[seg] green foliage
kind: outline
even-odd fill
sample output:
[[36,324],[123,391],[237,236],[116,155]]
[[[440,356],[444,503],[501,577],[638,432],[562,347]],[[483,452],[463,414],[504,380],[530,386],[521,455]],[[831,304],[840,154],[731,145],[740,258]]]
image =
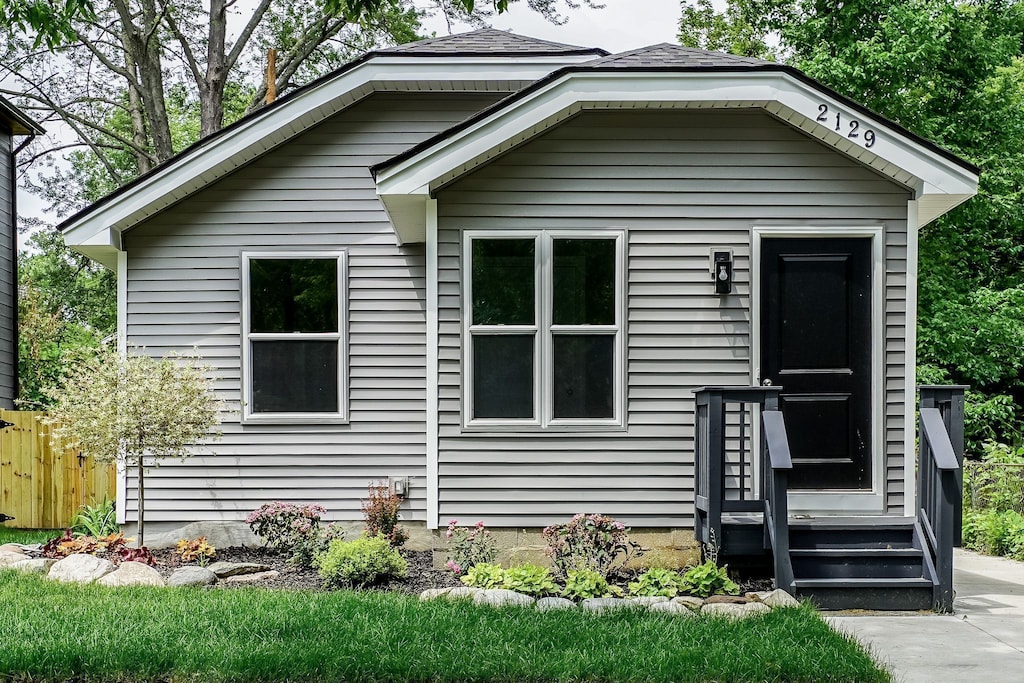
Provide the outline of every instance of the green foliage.
[[469,568],[467,572],[460,578],[461,582],[467,586],[475,588],[486,589],[502,588],[505,582],[505,572],[499,565],[487,563],[477,563]]
[[966,548],[990,555],[1000,555],[1024,561],[1024,515],[1014,510],[988,510],[965,512],[963,523],[963,543]]
[[652,568],[640,575],[636,581],[628,584],[629,591],[632,595],[641,596],[653,596],[676,597],[684,587],[683,577],[679,572],[661,568]]
[[316,504],[298,505],[280,501],[275,501],[262,505],[246,517],[246,522],[255,535],[259,536],[267,547],[282,552],[291,552],[298,546],[314,535],[318,528],[321,518],[326,512],[324,507]]
[[497,556],[496,543],[482,521],[478,521],[473,527],[458,527],[456,519],[451,519],[446,532],[448,548],[448,559],[445,566],[456,575],[460,575],[476,564],[485,563],[494,563]]
[[380,535],[372,537],[364,536],[351,541],[335,540],[330,543],[326,552],[317,557],[316,566],[320,575],[329,587],[364,587],[374,585],[392,578],[405,578],[407,571],[407,562],[390,544],[386,537]]
[[965,547],[985,554],[1002,555],[1024,561],[1024,446],[1015,446],[989,441],[984,444],[984,451],[981,461],[969,461],[965,463],[964,484],[963,541]]
[[104,496],[103,500],[93,505],[82,505],[72,522],[72,532],[76,535],[81,536],[85,535],[95,537],[106,536],[117,533],[120,529],[116,519],[116,502]]
[[549,569],[533,564],[523,564],[505,570],[504,588],[528,595],[539,597],[556,594],[559,590],[553,579]]
[[739,594],[740,587],[728,577],[727,566],[720,567],[710,560],[698,565],[687,569],[682,576],[681,589],[698,597],[705,597],[716,594]]
[[90,20],[95,17],[92,0],[63,0],[56,2],[41,0],[1,0],[0,5],[0,26],[6,26],[25,34],[34,34],[33,50],[45,44],[51,50],[60,45],[74,39],[76,35],[73,22],[80,19]]
[[642,554],[642,547],[628,538],[628,530],[624,524],[608,516],[597,514],[586,515],[581,513],[575,515],[568,523],[548,526],[542,530],[542,535],[547,543],[545,554],[552,559],[557,575],[565,578],[571,570],[586,570],[595,571],[606,578],[611,570]]
[[403,498],[393,492],[387,481],[375,484],[371,483],[368,487],[368,499],[361,501],[361,509],[364,516],[366,534],[370,536],[381,534],[388,538],[393,547],[401,547],[408,538],[408,532],[398,525],[400,514],[400,508]]
[[336,523],[331,523],[325,526],[316,526],[308,533],[297,539],[291,549],[291,556],[288,561],[295,566],[306,568],[311,568],[315,566],[316,558],[327,550],[331,542],[335,540],[342,540],[344,536],[344,529]]
[[598,571],[583,569],[572,569],[568,570],[562,595],[567,598],[578,600],[592,598],[613,597],[621,597],[622,593],[621,589],[608,583],[607,578]]

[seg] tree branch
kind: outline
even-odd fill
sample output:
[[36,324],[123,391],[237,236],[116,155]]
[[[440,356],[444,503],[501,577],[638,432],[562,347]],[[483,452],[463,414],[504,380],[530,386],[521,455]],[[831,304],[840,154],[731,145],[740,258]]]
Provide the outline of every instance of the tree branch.
[[163,15],[166,19],[166,23],[171,32],[180,45],[187,64],[197,84],[201,82],[203,78],[202,72],[189,43],[180,29],[166,0],[160,0]]
[[230,71],[242,53],[252,34],[271,5],[271,0],[261,0],[260,4],[253,13],[249,20],[232,47],[225,60],[225,67],[226,71]]

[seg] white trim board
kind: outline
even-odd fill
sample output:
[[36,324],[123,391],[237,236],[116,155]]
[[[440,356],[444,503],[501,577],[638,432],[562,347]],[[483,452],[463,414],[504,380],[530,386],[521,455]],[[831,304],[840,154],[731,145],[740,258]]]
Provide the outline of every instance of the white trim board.
[[[853,113],[852,109],[828,94],[785,72],[621,72],[569,72],[522,98],[516,100],[410,156],[377,171],[377,188],[402,242],[424,240],[423,213],[415,207],[445,185],[584,110],[610,109],[719,108],[761,109],[912,190],[928,209],[919,216],[925,224],[977,193],[978,176],[921,143],[898,132],[880,119]],[[845,124],[856,120],[861,131],[872,130],[876,136],[870,148],[862,137],[850,138],[835,131],[831,118],[825,122],[817,121],[821,105]]]
[[428,239],[426,245],[426,413],[425,439],[426,467],[426,519],[428,529],[439,529],[439,318],[438,303],[439,297],[438,248],[437,239],[438,227],[437,200],[428,200],[426,204],[426,226]]
[[872,379],[871,383],[872,451],[871,489],[864,491],[839,491],[789,492],[789,507],[792,514],[811,514],[832,515],[857,512],[884,513],[886,500],[885,403],[884,362],[885,346],[884,294],[885,290],[884,226],[880,225],[848,226],[768,227],[752,226],[751,234],[750,288],[751,292],[751,384],[759,383],[761,348],[760,328],[761,318],[761,242],[763,238],[828,238],[857,237],[872,239]]

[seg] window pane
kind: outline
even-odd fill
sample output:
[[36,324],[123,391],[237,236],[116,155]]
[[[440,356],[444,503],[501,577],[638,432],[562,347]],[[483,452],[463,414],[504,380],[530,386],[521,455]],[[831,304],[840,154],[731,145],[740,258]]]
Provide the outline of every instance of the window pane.
[[250,259],[250,294],[251,332],[338,332],[338,262],[336,258],[310,259]]
[[535,239],[526,239],[473,239],[472,247],[472,323],[479,325],[498,325],[535,324]]
[[324,341],[288,340],[284,341],[255,341],[251,342],[253,375],[252,382],[252,412],[257,413],[339,413],[338,386],[338,366],[339,344],[335,341]]
[[557,335],[553,337],[554,389],[554,418],[614,418],[614,335]]
[[473,383],[474,418],[534,418],[534,389],[534,335],[473,335]]
[[554,239],[553,244],[554,275],[553,280],[553,323],[564,325],[612,325],[616,323],[615,308],[615,241],[610,239]]

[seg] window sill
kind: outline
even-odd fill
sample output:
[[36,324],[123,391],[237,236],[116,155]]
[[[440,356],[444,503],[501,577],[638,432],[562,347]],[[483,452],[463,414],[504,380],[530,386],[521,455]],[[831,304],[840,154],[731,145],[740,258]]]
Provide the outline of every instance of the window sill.
[[261,414],[259,415],[243,415],[241,419],[241,425],[294,425],[298,424],[319,425],[329,424],[334,425],[344,425],[349,423],[349,416],[338,414]]
[[572,424],[560,423],[550,424],[546,426],[539,425],[521,424],[469,423],[462,426],[462,433],[486,436],[488,435],[503,436],[515,435],[532,436],[547,434],[578,434],[623,433],[627,431],[627,427],[619,422],[604,422],[598,423],[592,422],[590,423],[576,423]]

